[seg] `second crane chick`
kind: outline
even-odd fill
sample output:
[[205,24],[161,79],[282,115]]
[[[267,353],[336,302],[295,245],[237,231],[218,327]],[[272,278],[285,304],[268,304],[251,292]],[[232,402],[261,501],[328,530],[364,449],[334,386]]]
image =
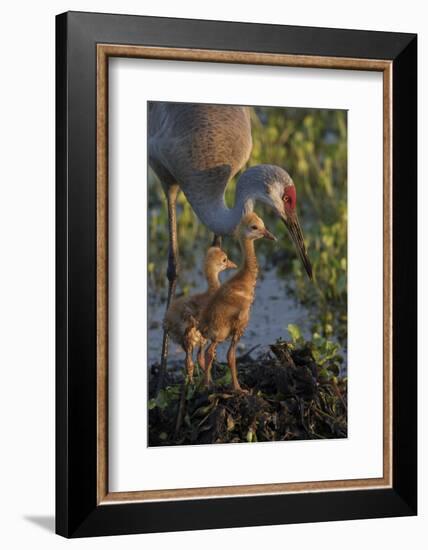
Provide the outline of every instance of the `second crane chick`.
[[220,286],[219,273],[227,269],[232,269],[237,268],[236,264],[229,260],[225,252],[218,247],[210,247],[206,254],[204,264],[204,272],[208,287],[205,292],[196,294],[189,296],[183,296],[173,301],[165,316],[164,323],[164,329],[167,330],[172,340],[181,346],[185,352],[185,365],[189,381],[192,381],[194,368],[193,357],[193,351],[195,347],[199,345],[198,361],[201,367],[204,368],[204,358],[203,349],[205,342],[198,329],[198,325],[200,314],[212,295]]
[[227,355],[228,365],[231,371],[233,390],[242,392],[237,375],[236,362],[236,347],[248,324],[250,317],[250,309],[254,299],[255,289],[258,273],[258,266],[254,246],[254,241],[263,237],[272,240],[276,240],[275,236],[265,227],[263,220],[253,212],[244,215],[236,231],[241,246],[243,257],[243,264],[239,271],[219,288],[212,296],[201,315],[199,327],[202,334],[210,343],[206,353],[205,383],[208,387],[211,383],[211,369],[215,354],[217,345],[230,338],[231,342]]

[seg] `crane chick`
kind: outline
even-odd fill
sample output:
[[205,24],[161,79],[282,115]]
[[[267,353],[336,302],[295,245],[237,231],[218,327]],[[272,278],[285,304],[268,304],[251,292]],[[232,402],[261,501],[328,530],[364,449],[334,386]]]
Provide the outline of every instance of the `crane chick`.
[[168,331],[173,341],[180,345],[186,353],[185,364],[189,381],[193,380],[194,363],[193,362],[193,350],[199,344],[198,363],[204,369],[204,356],[203,349],[205,342],[198,329],[198,325],[200,314],[212,295],[220,286],[219,273],[227,269],[232,269],[237,268],[236,264],[229,260],[225,252],[221,249],[217,247],[210,247],[206,254],[204,264],[204,272],[207,283],[207,289],[205,292],[179,298],[173,301],[166,314],[163,325],[164,330]]
[[199,329],[203,337],[210,341],[206,354],[205,382],[208,387],[211,383],[211,369],[216,350],[218,344],[228,339],[232,340],[227,355],[228,366],[231,372],[233,390],[243,392],[239,383],[236,366],[236,347],[248,324],[250,317],[250,309],[254,299],[255,289],[258,273],[258,265],[254,245],[254,241],[261,238],[276,240],[275,236],[265,227],[263,220],[252,211],[244,216],[238,226],[236,231],[241,247],[243,258],[243,264],[239,271],[216,291],[208,301],[200,317]]

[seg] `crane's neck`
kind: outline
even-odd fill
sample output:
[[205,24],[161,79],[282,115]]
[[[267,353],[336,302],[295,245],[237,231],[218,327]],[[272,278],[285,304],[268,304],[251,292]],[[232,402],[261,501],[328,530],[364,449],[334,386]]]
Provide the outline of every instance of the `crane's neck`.
[[217,235],[225,235],[232,234],[239,223],[244,214],[253,211],[256,200],[263,200],[264,197],[263,192],[264,185],[261,177],[254,177],[256,171],[252,169],[252,178],[245,172],[241,176],[237,182],[234,205],[231,209],[225,204],[224,185],[217,185],[213,182],[206,186],[202,185],[197,187],[193,190],[185,190],[185,193],[193,209],[201,222]]

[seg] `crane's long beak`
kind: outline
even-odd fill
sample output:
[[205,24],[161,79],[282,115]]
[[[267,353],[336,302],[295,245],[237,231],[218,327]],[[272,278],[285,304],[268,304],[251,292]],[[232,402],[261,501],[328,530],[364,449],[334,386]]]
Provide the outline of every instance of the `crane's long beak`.
[[297,214],[293,213],[287,216],[287,218],[282,218],[290,234],[292,240],[297,250],[301,260],[310,280],[313,280],[312,266],[309,258],[307,252]]

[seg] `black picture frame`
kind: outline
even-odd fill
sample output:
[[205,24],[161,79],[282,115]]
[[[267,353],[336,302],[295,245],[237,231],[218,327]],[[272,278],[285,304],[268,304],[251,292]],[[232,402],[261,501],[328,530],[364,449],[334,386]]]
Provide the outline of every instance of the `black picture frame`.
[[[70,12],[56,17],[56,360],[56,533],[66,537],[76,537],[311,522],[416,515],[417,506],[417,229],[417,35],[411,34],[239,23]],[[96,305],[96,172],[97,168],[96,117],[96,47],[98,43],[292,54],[310,56],[328,56],[392,61],[393,97],[392,123],[393,225],[392,237],[393,279],[393,306],[392,311],[393,341],[393,480],[391,488],[199,499],[176,501],[97,504],[97,446]]]

